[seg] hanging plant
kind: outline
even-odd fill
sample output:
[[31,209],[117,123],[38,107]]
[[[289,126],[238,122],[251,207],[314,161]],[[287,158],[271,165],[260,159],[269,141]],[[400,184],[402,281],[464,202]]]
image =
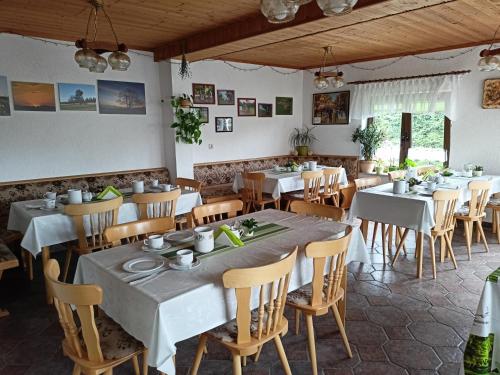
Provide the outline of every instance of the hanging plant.
[[[203,124],[200,119],[197,111],[192,111],[191,106],[191,100],[189,96],[185,94],[181,96],[172,96],[171,103],[175,115],[176,121],[170,126],[176,130],[176,143],[196,144],[200,145],[202,143],[201,136],[201,127]],[[189,105],[186,106],[186,101],[189,101]]]

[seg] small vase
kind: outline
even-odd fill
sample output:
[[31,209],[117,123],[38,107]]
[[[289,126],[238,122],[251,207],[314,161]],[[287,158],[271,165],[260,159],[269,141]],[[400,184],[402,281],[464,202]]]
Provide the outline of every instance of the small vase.
[[379,175],[383,174],[384,168],[385,167],[376,167],[375,170],[378,175]]
[[473,172],[473,176],[475,177],[479,177],[482,176],[482,172],[484,171],[478,171],[474,170]]

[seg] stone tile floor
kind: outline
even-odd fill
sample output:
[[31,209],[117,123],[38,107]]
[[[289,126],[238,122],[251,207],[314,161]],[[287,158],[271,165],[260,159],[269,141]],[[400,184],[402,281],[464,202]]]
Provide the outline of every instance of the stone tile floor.
[[[486,228],[491,251],[487,254],[481,244],[474,244],[472,261],[467,260],[465,244],[460,232],[455,235],[454,246],[459,268],[455,271],[450,262],[438,263],[438,279],[433,281],[427,245],[423,280],[415,279],[414,239],[411,234],[408,243],[409,254],[400,258],[394,268],[383,264],[380,244],[376,244],[374,250],[370,252],[373,264],[368,266],[357,263],[349,265],[347,316],[347,332],[354,355],[352,359],[347,359],[332,315],[315,318],[316,342],[320,372],[324,375],[365,374],[375,375],[410,374],[462,374],[461,365],[464,347],[486,276],[500,265],[500,247]],[[37,260],[36,281],[28,283],[22,272],[14,270],[6,272],[0,284],[1,305],[11,310],[11,316],[0,320],[0,375],[42,374],[71,374],[72,362],[62,355],[60,345],[62,334],[53,307],[46,306],[39,259]],[[293,374],[311,374],[304,322],[301,335],[295,337],[293,316],[288,312],[291,329],[283,341]],[[230,354],[215,344],[211,344],[207,355],[202,362],[199,374],[231,374]],[[259,363],[249,360],[243,374],[262,375],[275,375],[283,373],[273,344],[265,346]],[[179,374],[188,374],[198,339],[194,338],[178,344],[177,366]],[[115,374],[129,374],[134,373],[128,364],[115,369]],[[62,261],[63,253],[57,253],[55,257]],[[150,368],[150,375],[157,371]]]

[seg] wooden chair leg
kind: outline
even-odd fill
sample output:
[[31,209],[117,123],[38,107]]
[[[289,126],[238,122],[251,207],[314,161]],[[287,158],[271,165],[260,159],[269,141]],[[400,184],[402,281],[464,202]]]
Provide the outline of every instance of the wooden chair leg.
[[496,227],[497,241],[500,245],[500,209],[496,210],[495,209]]
[[193,364],[191,371],[191,375],[196,375],[198,371],[202,358],[204,349],[207,341],[207,337],[205,335],[201,335],[199,341],[198,345]]
[[374,222],[374,227],[372,237],[372,244],[371,249],[373,250],[376,239],[376,236],[379,223],[378,222]]
[[112,375],[113,373],[113,369],[111,368],[109,368],[102,374],[107,375]]
[[337,306],[334,304],[333,306],[332,304],[332,309],[333,315],[339,328],[340,333],[343,341],[343,343],[350,359],[351,358],[353,357],[349,342],[346,334],[344,325],[340,316]]
[[81,373],[81,367],[75,363],[72,373],[72,375],[80,375]]
[[386,224],[384,223],[382,223],[382,241],[383,257],[383,261],[384,265],[386,261],[386,242],[385,238],[386,230]]
[[247,366],[247,356],[243,356],[242,359],[242,366],[245,367]]
[[143,363],[142,374],[144,375],[148,375],[149,370],[148,359],[148,349],[146,348],[143,353]]
[[389,225],[387,231],[387,243],[389,254],[392,255],[392,251],[393,233],[393,225]]
[[242,375],[241,357],[239,354],[233,353],[233,375]]
[[32,281],[33,281],[34,277],[33,268],[33,256],[28,251],[23,249],[22,251],[23,253],[23,260],[25,256],[26,262],[26,268],[29,280]]
[[139,362],[138,359],[137,355],[133,357],[132,356],[132,361],[134,370],[134,374],[137,375],[141,375],[140,372]]
[[[396,246],[397,248],[402,241],[403,233],[403,231],[401,227],[396,227]],[[406,247],[404,241],[402,247],[402,248],[405,255],[407,255],[407,252]]]
[[482,239],[484,246],[486,250],[486,252],[489,252],[489,247],[486,240],[484,232],[482,225],[482,221],[480,219],[477,223],[477,227],[479,231],[480,235],[480,236]]
[[257,353],[255,354],[254,361],[255,363],[258,362],[263,346],[260,346],[258,349]]
[[433,236],[429,236],[429,243],[431,255],[432,264],[433,278],[436,279],[436,270],[435,251],[435,247],[434,242],[435,244],[435,239]]
[[479,221],[477,222],[476,223],[476,243],[479,243],[481,238],[480,237]]
[[289,211],[291,203],[291,201],[292,200],[288,199],[286,204],[285,211]]
[[280,210],[280,199],[277,199],[274,203],[276,209],[279,210]]
[[445,232],[444,237],[448,246],[448,250],[451,258],[454,265],[454,268],[457,269],[457,264],[456,260],[452,246],[452,244],[448,234],[446,233]]
[[468,254],[468,259],[471,260],[471,238],[470,223],[466,221],[464,221],[464,229],[466,241],[467,248]]
[[398,257],[400,252],[401,252],[402,246],[404,246],[404,243],[408,234],[410,230],[407,228],[405,228],[405,229],[402,236],[400,241],[393,259],[391,264],[393,267]]
[[73,251],[71,247],[68,247],[67,252],[66,250],[66,255],[64,267],[63,278],[62,282],[66,282],[69,271],[69,269],[71,262],[72,255]]
[[315,339],[313,323],[313,316],[310,314],[305,314],[306,318],[307,328],[308,344],[311,361],[312,370],[312,374],[314,375],[318,375],[317,365],[317,361],[315,343]]
[[297,309],[295,311],[295,334],[298,335],[300,334],[300,324],[301,314],[301,310]]
[[284,371],[286,375],[292,375],[292,374],[286,355],[279,335],[278,335],[274,337],[274,341],[275,345],[277,351]]

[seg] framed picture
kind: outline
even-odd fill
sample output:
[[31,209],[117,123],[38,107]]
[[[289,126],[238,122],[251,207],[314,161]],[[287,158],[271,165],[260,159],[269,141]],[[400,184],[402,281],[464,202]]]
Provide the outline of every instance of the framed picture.
[[192,94],[194,104],[215,104],[215,85],[211,84],[193,83],[192,86],[193,96]]
[[145,91],[145,87],[144,83],[118,81],[98,80],[97,83],[98,91],[99,113],[104,114],[136,114],[140,115],[146,114]]
[[254,98],[238,98],[238,116],[256,116],[256,99]]
[[500,79],[488,79],[484,81],[483,92],[483,100],[482,107],[485,109],[500,109]]
[[348,125],[349,119],[350,91],[343,91],[341,92],[321,93],[313,94],[313,114],[312,125]]
[[276,97],[276,115],[293,115],[293,97]]
[[54,84],[27,82],[11,82],[14,107],[14,109],[18,111],[49,111],[54,112],[56,111],[54,87]]
[[272,104],[258,103],[258,117],[272,117]]
[[235,91],[233,90],[217,90],[217,104],[220,105],[234,105],[235,103]]
[[207,107],[192,107],[192,110],[198,114],[198,118],[199,118],[201,122],[206,123],[210,122],[209,121],[209,108]]
[[7,78],[4,76],[0,76],[0,116],[10,116],[11,114],[10,108],[9,93],[7,82]]
[[216,132],[233,132],[233,118],[231,117],[216,117],[215,120],[215,128]]
[[60,110],[75,111],[97,111],[96,100],[96,89],[95,85],[84,84],[58,83],[59,100]]

